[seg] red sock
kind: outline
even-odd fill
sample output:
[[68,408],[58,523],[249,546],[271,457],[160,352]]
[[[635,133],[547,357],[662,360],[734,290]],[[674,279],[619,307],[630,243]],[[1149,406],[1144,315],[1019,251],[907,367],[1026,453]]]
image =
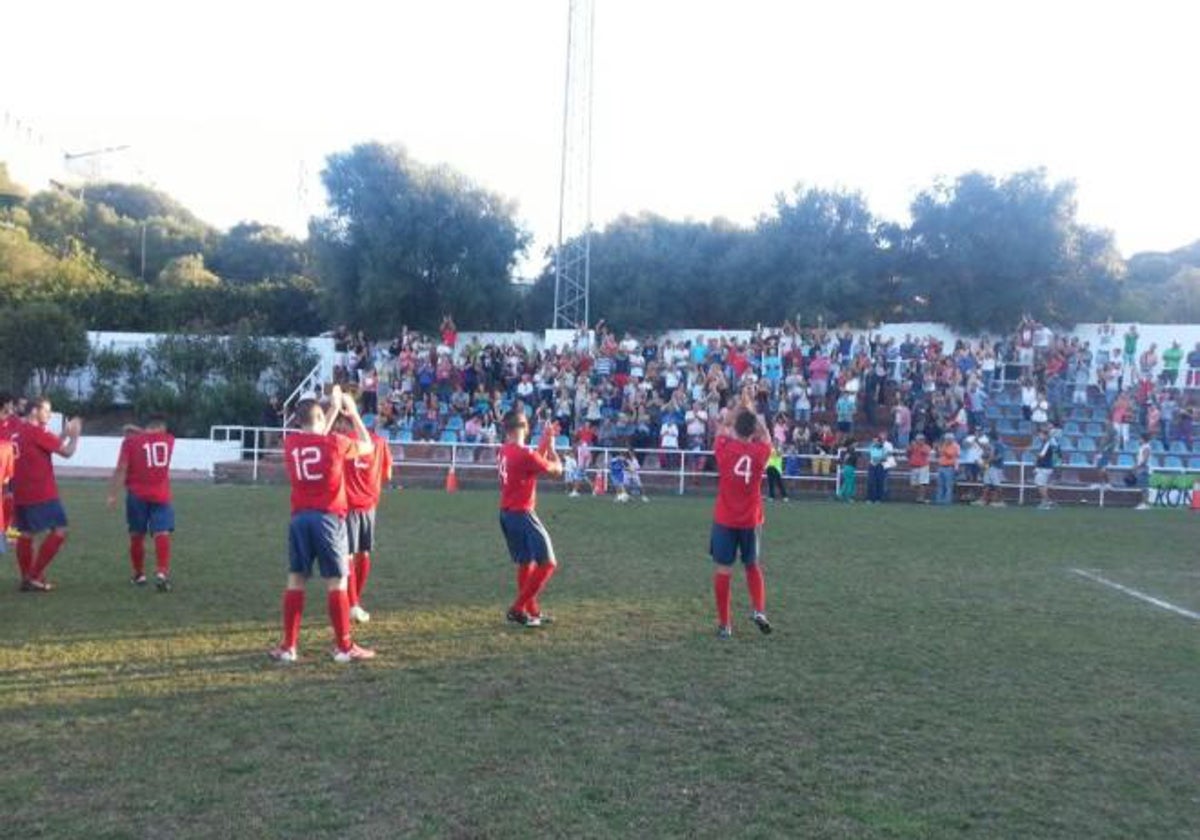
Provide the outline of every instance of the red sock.
[[719,625],[728,627],[731,623],[731,575],[714,572],[713,583]]
[[280,647],[284,649],[293,649],[297,646],[305,600],[305,591],[301,589],[286,589],[283,596],[283,631]]
[[755,612],[765,612],[765,583],[761,568],[756,562],[745,567],[746,580],[752,607]]
[[370,574],[371,566],[371,560],[369,552],[360,552],[355,559],[355,585],[356,589],[355,596],[357,601],[361,600],[361,596]]
[[3,494],[3,504],[2,508],[3,518],[3,523],[5,528],[12,527],[14,522],[14,516],[15,508],[14,497],[10,494]]
[[33,565],[33,546],[32,537],[26,534],[21,534],[18,538],[16,545],[16,552],[20,573],[23,581],[29,579],[31,570]]
[[355,564],[353,556],[347,565],[347,586],[346,590],[348,603],[351,608],[358,605]]
[[520,597],[521,605],[518,609],[522,609],[528,613],[535,615],[540,614],[540,608],[537,603],[538,597],[544,589],[548,581],[556,571],[557,567],[555,563],[546,562],[541,564],[532,564],[533,570],[529,575]]
[[130,534],[130,557],[132,569],[135,576],[140,576],[144,574],[145,558],[145,534]]
[[327,592],[327,604],[330,621],[334,636],[335,646],[342,651],[348,650],[352,645],[348,593],[344,590],[335,590]]
[[154,536],[154,542],[156,557],[156,573],[164,577],[168,575],[170,570],[170,566],[172,542],[172,536],[168,533],[161,533]]
[[66,540],[65,536],[52,532],[44,539],[36,555],[30,574],[31,579],[40,581],[44,579],[45,571],[55,558],[59,550]]
[[518,563],[516,566],[516,595],[511,608],[514,612],[522,609],[523,594],[526,588],[528,582],[536,567],[535,563]]

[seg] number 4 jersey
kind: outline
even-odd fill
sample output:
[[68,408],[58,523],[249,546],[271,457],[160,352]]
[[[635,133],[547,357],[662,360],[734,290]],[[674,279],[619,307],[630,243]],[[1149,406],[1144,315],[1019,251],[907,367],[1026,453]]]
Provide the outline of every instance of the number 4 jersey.
[[170,467],[175,440],[171,434],[164,432],[148,432],[128,436],[123,440],[118,462],[127,466],[125,486],[131,494],[144,501],[156,504],[167,504],[171,502]]
[[725,527],[736,528],[754,528],[763,523],[763,509],[760,485],[765,466],[772,450],[770,443],[744,441],[724,435],[717,437],[714,446],[719,476],[717,497],[714,508],[714,522]]
[[291,510],[293,514],[302,511],[314,511],[330,513],[344,518],[348,509],[344,480],[347,460],[356,457],[359,448],[357,442],[336,432],[326,435],[309,432],[293,432],[286,436],[284,444],[284,458],[291,485]]

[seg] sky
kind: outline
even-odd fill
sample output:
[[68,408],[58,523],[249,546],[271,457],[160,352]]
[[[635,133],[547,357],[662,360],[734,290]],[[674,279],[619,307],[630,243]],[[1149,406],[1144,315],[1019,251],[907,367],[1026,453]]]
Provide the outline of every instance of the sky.
[[[626,212],[750,224],[795,184],[860,189],[877,215],[902,222],[915,195],[934,181],[977,168],[999,175],[1037,166],[1077,183],[1080,219],[1114,231],[1122,253],[1172,249],[1200,239],[1200,172],[1194,38],[1200,14],[1194,3],[1160,0],[1132,2],[906,0],[902,2],[595,0],[592,216],[598,226]],[[400,143],[423,164],[444,163],[517,202],[519,219],[536,237],[521,273],[534,274],[557,229],[568,0],[469,0],[312,3],[265,0],[156,2],[39,0],[6,10],[4,79],[0,79],[0,155],[16,178],[37,189],[49,179],[112,178],[144,181],[175,196],[202,218],[223,228],[251,218],[303,235],[308,217],[324,205],[319,175],[325,156],[367,140]],[[63,154],[117,146],[130,148],[74,163],[64,172]]]

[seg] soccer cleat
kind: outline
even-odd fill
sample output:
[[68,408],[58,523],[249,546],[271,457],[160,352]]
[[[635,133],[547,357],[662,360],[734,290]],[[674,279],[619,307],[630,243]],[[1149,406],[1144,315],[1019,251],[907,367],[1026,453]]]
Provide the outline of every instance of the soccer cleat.
[[574,498],[579,497],[580,493],[576,490],[572,490],[568,495],[570,498]]
[[539,626],[553,624],[555,620],[553,615],[549,613],[541,612],[543,613],[529,614],[528,619],[538,623],[531,626]]
[[35,591],[31,585],[31,582],[27,579],[22,579],[18,587],[18,591],[27,593]]
[[357,623],[368,623],[370,620],[370,613],[364,609],[359,605],[355,605],[350,608],[350,618]]
[[296,662],[298,658],[295,648],[290,648],[276,647],[268,651],[268,655],[273,661],[286,664]]
[[730,640],[732,637],[732,630],[730,626],[726,625],[718,625],[716,632],[716,638],[719,640]]
[[1136,506],[1133,510],[1149,510],[1151,506],[1143,502]]
[[647,503],[650,501],[649,497],[648,497],[642,494],[641,499],[643,503]]
[[374,650],[362,647],[356,643],[352,643],[348,649],[335,651],[333,655],[333,660],[340,664],[346,664],[351,662],[367,660],[375,658],[376,654]]
[[772,627],[764,612],[754,612],[752,615],[752,620],[758,628],[764,635],[772,633]]
[[163,574],[156,574],[155,579],[155,585],[158,592],[163,593],[171,592],[172,585],[168,576]]
[[130,581],[132,585],[139,586],[145,586],[147,582],[146,574],[137,574],[132,576]]
[[47,593],[52,591],[55,589],[55,585],[45,580],[35,580],[31,579],[27,581],[28,587],[27,591],[43,593]]
[[521,625],[526,625],[529,619],[528,614],[520,610],[510,609],[505,616],[507,621]]
[[1007,503],[1002,500],[998,500],[1000,501],[995,501],[990,504],[991,507],[1002,508],[1007,507]]

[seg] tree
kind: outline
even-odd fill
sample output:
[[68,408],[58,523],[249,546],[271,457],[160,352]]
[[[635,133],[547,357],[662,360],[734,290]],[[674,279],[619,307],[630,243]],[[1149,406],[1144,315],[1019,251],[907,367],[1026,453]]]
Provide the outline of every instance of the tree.
[[171,259],[159,274],[157,280],[158,286],[166,288],[195,288],[214,287],[220,285],[220,279],[217,275],[206,269],[203,256],[199,254],[192,254]]
[[0,211],[7,210],[23,203],[28,198],[28,192],[24,187],[13,180],[10,176],[5,162],[0,161]]
[[1075,189],[1071,182],[1048,183],[1045,170],[1034,170],[999,179],[976,171],[961,176],[952,183],[940,183],[920,194],[911,207],[913,220],[909,233],[914,286],[928,305],[928,317],[964,329],[1006,330],[1026,312],[1046,322],[1065,324],[1100,315],[1118,299],[1123,268],[1110,233],[1085,227],[1076,221]]
[[308,269],[308,253],[304,244],[275,226],[252,222],[243,222],[236,225],[220,238],[214,248],[211,262],[213,271],[227,282],[248,283],[271,279],[278,280],[304,275]]
[[31,386],[39,393],[44,392],[60,377],[88,361],[89,347],[86,330],[74,317],[55,304],[39,302],[20,307],[0,309],[0,375],[8,389],[20,393]]
[[480,327],[507,326],[515,302],[509,275],[530,237],[516,223],[513,203],[481,188],[448,167],[427,167],[411,160],[402,148],[370,143],[330,156],[321,177],[328,193],[329,213],[310,222],[310,235],[320,275],[338,319],[390,332],[405,323],[424,328],[435,328],[444,312],[453,311],[459,323]]

